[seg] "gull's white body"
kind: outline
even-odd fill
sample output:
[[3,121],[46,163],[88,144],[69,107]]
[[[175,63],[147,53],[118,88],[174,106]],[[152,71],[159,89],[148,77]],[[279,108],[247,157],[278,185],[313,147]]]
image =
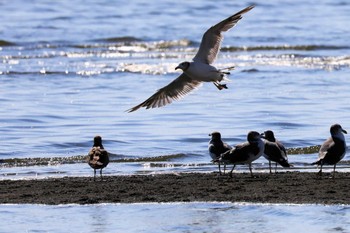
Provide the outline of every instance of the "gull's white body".
[[224,75],[215,67],[211,65],[203,63],[195,62],[190,62],[190,65],[188,69],[183,72],[191,78],[191,79],[199,81],[204,82],[222,81]]
[[[219,84],[227,73],[222,71],[211,65],[215,61],[220,50],[222,39],[223,41],[223,36],[222,32],[226,32],[236,25],[239,20],[241,19],[243,14],[251,10],[255,6],[249,6],[244,9],[209,28],[204,34],[199,49],[192,62],[182,62],[175,68],[184,70],[181,75],[166,86],[160,89],[154,94],[142,103],[128,110],[129,113],[137,110],[142,107],[145,107],[146,109],[165,106],[173,101],[181,98],[200,86],[204,82],[212,82],[219,90],[226,89],[226,85]],[[231,66],[228,70],[232,68]]]

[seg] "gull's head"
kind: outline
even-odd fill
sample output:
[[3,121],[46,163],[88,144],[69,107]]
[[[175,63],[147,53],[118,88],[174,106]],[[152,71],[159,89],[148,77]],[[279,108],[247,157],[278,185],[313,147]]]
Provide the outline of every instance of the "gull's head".
[[102,137],[98,135],[94,137],[94,145],[92,146],[96,147],[100,147],[102,144]]
[[341,125],[337,124],[335,124],[330,127],[330,132],[332,136],[335,136],[343,133],[347,134],[347,131],[342,128]]
[[221,140],[221,136],[220,132],[215,131],[210,134],[208,135],[212,137],[212,140]]
[[265,132],[261,134],[261,137],[271,142],[275,142],[276,141],[273,131],[269,130],[265,131]]
[[250,131],[247,136],[247,140],[251,143],[258,143],[256,142],[261,141],[261,134],[255,131]]
[[185,71],[189,68],[190,64],[190,62],[186,62],[188,61],[184,62],[183,62],[178,65],[175,69],[175,70],[180,69],[184,71]]

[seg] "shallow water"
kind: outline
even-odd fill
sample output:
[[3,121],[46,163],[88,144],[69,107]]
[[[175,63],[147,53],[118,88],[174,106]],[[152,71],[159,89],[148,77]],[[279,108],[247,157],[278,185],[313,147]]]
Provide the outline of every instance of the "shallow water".
[[[301,148],[301,156],[291,156],[290,161],[302,170],[317,158],[317,150],[304,154],[304,148],[319,145],[328,137],[330,125],[337,122],[349,128],[349,86],[350,47],[347,40],[350,35],[347,27],[350,5],[343,1],[290,1],[256,2],[256,7],[245,15],[235,28],[225,34],[222,51],[216,63],[218,67],[236,66],[230,77],[229,89],[219,92],[211,83],[206,83],[198,90],[183,99],[163,108],[126,113],[127,109],[141,102],[178,75],[173,68],[181,61],[190,60],[195,53],[203,33],[208,27],[250,4],[221,1],[172,2],[167,0],[157,4],[140,0],[129,3],[92,1],[77,2],[73,6],[67,1],[2,2],[0,10],[0,88],[0,123],[2,147],[0,153],[1,178],[11,177],[20,179],[24,177],[48,177],[56,173],[68,175],[86,175],[88,168],[80,164],[91,146],[93,137],[98,134],[102,136],[107,150],[114,154],[113,158],[118,164],[110,164],[105,173],[130,173],[147,172],[149,167],[167,169],[183,167],[212,169],[207,151],[208,133],[218,129],[229,144],[236,144],[245,141],[247,132],[251,130],[263,131],[270,128],[289,149]],[[4,159],[21,159],[25,168],[19,168],[17,163],[8,164]],[[266,167],[266,160],[258,160],[255,167]],[[51,161],[58,157],[62,160],[41,164],[38,158]],[[130,159],[136,159],[136,164],[129,164]],[[150,165],[147,160],[157,157]],[[183,155],[173,159],[174,153]],[[348,164],[348,156],[343,160]]]
[[[241,232],[245,231],[254,232],[350,232],[350,206],[297,205],[271,205],[236,203],[180,203],[158,204],[143,204],[108,204],[79,206],[75,205],[52,206],[38,205],[0,205],[0,212],[3,220],[7,225],[0,224],[0,232],[6,232],[9,228],[13,232]],[[15,220],[12,216],[16,216]]]
[[[255,1],[256,7],[245,15],[235,28],[225,34],[222,51],[216,63],[219,68],[234,66],[227,89],[219,92],[210,82],[183,99],[161,109],[142,110],[129,114],[124,111],[146,99],[180,74],[173,70],[179,62],[192,59],[204,31],[210,26],[252,3],[242,1],[166,1],[156,2],[140,0],[132,1],[68,1],[0,1],[0,141],[0,179],[26,179],[67,176],[89,176],[93,171],[82,161],[92,144],[92,138],[98,134],[103,137],[105,148],[113,154],[112,161],[105,170],[105,175],[142,174],[165,172],[210,172],[216,170],[207,152],[208,133],[218,129],[230,145],[245,141],[247,132],[251,130],[263,131],[270,128],[292,153],[289,158],[296,170],[317,171],[309,163],[317,159],[317,150],[307,148],[319,145],[328,137],[330,124],[339,123],[350,132],[350,69],[349,22],[350,3],[342,0],[280,1]],[[215,203],[194,203],[190,204],[162,204],[70,206],[0,205],[2,221],[0,231],[54,232],[113,232],[117,229],[130,232],[154,232],[155,226],[165,232],[222,232],[243,231],[269,232],[273,230],[287,232],[303,231],[314,232],[349,232],[349,208],[342,206],[243,205]],[[267,172],[267,163],[262,157],[254,165],[255,172]],[[348,171],[350,156],[346,156],[338,171]],[[101,226],[101,217],[109,224]],[[238,172],[247,171],[243,166],[238,168]],[[176,221],[168,221],[174,213]],[[51,226],[47,222],[58,223]]]

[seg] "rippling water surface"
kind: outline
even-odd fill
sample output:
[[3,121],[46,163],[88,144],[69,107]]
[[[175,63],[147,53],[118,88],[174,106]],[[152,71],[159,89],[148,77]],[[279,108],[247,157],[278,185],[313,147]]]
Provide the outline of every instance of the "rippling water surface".
[[[98,134],[103,137],[105,146],[113,155],[114,162],[126,159],[136,159],[134,166],[122,165],[112,163],[106,171],[115,174],[123,171],[130,173],[147,170],[149,158],[159,157],[150,166],[156,168],[186,166],[191,165],[203,167],[210,161],[207,153],[208,133],[218,129],[229,144],[244,142],[248,131],[272,129],[280,140],[291,150],[300,149],[298,153],[305,156],[293,156],[289,159],[300,167],[317,159],[317,150],[306,153],[303,148],[320,145],[329,135],[329,125],[338,122],[346,129],[349,125],[349,86],[350,47],[347,40],[350,35],[347,27],[350,5],[343,1],[285,1],[255,2],[256,7],[245,15],[235,28],[225,34],[222,51],[216,63],[218,67],[236,66],[230,75],[229,90],[219,91],[209,82],[182,100],[160,109],[143,110],[128,114],[124,111],[145,99],[180,74],[173,69],[180,61],[193,59],[203,33],[210,26],[251,3],[245,2],[210,1],[180,2],[165,1],[154,3],[140,0],[131,2],[117,1],[92,1],[72,3],[68,1],[51,2],[47,1],[1,1],[0,52],[0,119],[2,147],[0,153],[2,178],[23,178],[31,174],[44,177],[53,175],[47,170],[57,170],[52,174],[76,175],[88,175],[88,170],[82,159],[92,145],[92,138]],[[76,164],[72,168],[47,166],[67,164]],[[43,164],[35,157],[50,161]],[[262,160],[255,166],[262,166],[267,163]],[[7,159],[22,160],[14,163]],[[31,167],[18,169],[18,165]]]
[[[349,216],[350,212],[349,206],[290,205],[267,205],[219,203],[174,203],[172,204],[149,204],[93,205],[79,206],[75,205],[53,206],[27,205],[6,205],[0,206],[0,211],[3,220],[9,223],[5,228],[2,223],[0,230],[11,229],[15,232],[244,232],[339,232],[349,232],[350,228]],[[39,219],[45,219],[49,222],[53,221],[56,223],[49,225]],[[10,216],[16,215],[15,220]]]
[[[346,129],[350,130],[350,54],[348,23],[350,19],[350,3],[342,0],[280,1],[176,1],[86,1],[24,1],[0,1],[0,136],[1,140],[0,161],[0,179],[44,178],[54,176],[91,176],[92,170],[82,161],[92,144],[92,138],[99,133],[103,138],[106,149],[112,153],[112,163],[105,169],[106,175],[123,174],[144,174],[161,172],[212,171],[216,169],[211,163],[207,152],[208,133],[218,129],[228,143],[234,144],[245,141],[247,131],[272,129],[276,135],[290,150],[290,162],[295,164],[295,169],[315,170],[307,164],[317,159],[317,148],[329,135],[330,124],[339,123]],[[126,113],[127,109],[141,102],[180,74],[174,70],[178,63],[193,58],[203,33],[210,26],[253,3],[257,6],[245,15],[235,28],[225,34],[222,51],[216,63],[218,67],[236,66],[230,76],[229,90],[218,91],[211,83],[204,84],[200,89],[183,99],[163,108]],[[266,172],[266,161],[260,158],[254,165],[257,171]],[[84,207],[46,207],[55,213],[56,208],[77,211]],[[350,159],[346,155],[339,171],[347,171]],[[44,207],[28,206],[23,207],[35,212]],[[111,210],[118,207],[85,207]],[[210,205],[204,212],[217,212]],[[190,232],[197,229],[195,220]],[[243,209],[260,207],[239,207],[239,212]],[[194,207],[198,213],[202,206]],[[185,228],[176,232],[187,232]],[[51,218],[44,215],[45,221]]]

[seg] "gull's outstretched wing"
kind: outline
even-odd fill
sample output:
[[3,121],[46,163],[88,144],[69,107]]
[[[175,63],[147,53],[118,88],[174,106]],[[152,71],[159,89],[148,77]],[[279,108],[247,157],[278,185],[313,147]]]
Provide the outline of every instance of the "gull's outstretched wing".
[[174,100],[180,99],[190,92],[195,89],[201,85],[200,81],[193,80],[184,73],[181,74],[181,75],[166,86],[160,89],[154,94],[146,100],[140,104],[126,111],[128,112],[132,112],[137,110],[142,107],[145,107],[146,109],[160,107],[164,106],[171,103]]
[[221,42],[223,38],[222,32],[228,31],[230,29],[235,26],[237,22],[241,19],[243,14],[249,11],[254,8],[254,4],[248,7],[231,16],[215,25],[208,29],[203,36],[200,47],[196,55],[193,59],[195,61],[202,62],[208,64],[212,64],[215,60],[217,56],[221,46]]

